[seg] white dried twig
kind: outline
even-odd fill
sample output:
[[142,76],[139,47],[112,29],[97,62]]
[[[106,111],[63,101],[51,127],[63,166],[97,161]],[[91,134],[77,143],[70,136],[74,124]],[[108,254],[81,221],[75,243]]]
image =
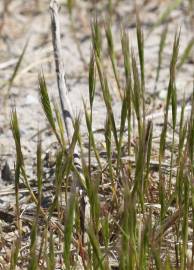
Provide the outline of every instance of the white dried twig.
[[68,91],[67,86],[65,80],[65,74],[62,52],[60,34],[60,28],[58,10],[58,6],[56,1],[51,1],[50,7],[51,13],[51,17],[52,37],[54,53],[55,62],[58,87],[61,106],[63,114],[63,118],[65,123],[68,139],[71,140],[74,131],[72,119],[72,110],[70,100],[69,102]]
[[[54,52],[56,70],[58,87],[59,94],[62,111],[68,139],[70,144],[73,137],[74,132],[73,119],[73,114],[71,105],[68,94],[68,90],[65,79],[65,72],[63,60],[61,43],[60,34],[60,26],[59,22],[58,5],[56,0],[52,0],[50,4],[51,15],[52,31],[52,36]],[[82,186],[76,174],[73,174],[73,181],[71,189],[71,195],[75,195],[77,191],[80,195],[80,214],[82,226],[83,233],[86,225],[87,227],[90,212],[89,209],[88,199]],[[79,154],[78,147],[76,144],[74,151],[74,164],[76,168],[80,174],[82,180],[82,184],[86,185],[85,184],[84,178],[83,174]]]
[[[62,52],[60,33],[60,26],[59,21],[58,6],[57,1],[53,0],[55,1],[51,1],[50,5],[51,15],[52,37],[54,53],[55,62],[57,79],[58,88],[63,118],[65,124],[67,135],[67,136],[69,143],[71,142],[73,135],[74,131],[73,120],[73,114],[71,104],[69,99],[68,90],[65,79],[65,73]],[[79,172],[81,169],[80,160],[78,152],[78,147],[76,144],[74,151],[74,163]],[[77,183],[73,183],[77,186],[79,184]]]

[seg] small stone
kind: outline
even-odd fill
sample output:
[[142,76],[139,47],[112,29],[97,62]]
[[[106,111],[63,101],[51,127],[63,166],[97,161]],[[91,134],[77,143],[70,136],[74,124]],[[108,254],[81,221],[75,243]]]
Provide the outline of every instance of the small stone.
[[161,90],[159,93],[159,97],[161,100],[165,100],[167,95],[167,91],[165,90]]
[[31,95],[27,95],[25,104],[28,105],[34,104],[38,104],[38,101],[36,97],[35,99],[35,97]]
[[8,165],[7,160],[1,172],[1,177],[3,181],[8,182],[13,182],[13,176],[10,169],[9,164]]

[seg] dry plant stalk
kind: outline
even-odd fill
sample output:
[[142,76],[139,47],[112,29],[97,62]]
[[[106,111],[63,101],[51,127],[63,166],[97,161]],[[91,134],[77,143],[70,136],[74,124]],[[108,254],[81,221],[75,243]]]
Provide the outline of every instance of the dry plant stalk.
[[[60,27],[58,10],[59,8],[56,0],[52,0],[50,3],[51,17],[52,37],[54,53],[55,62],[58,88],[63,118],[65,125],[69,144],[72,140],[74,132],[73,117],[73,113],[68,93],[68,90],[65,79],[65,72],[62,54],[61,40],[60,35]],[[75,194],[80,194],[80,218],[83,236],[84,236],[85,226],[88,226],[89,214],[90,213],[88,199],[85,191],[80,183],[80,181],[75,173],[73,173],[73,182],[71,188],[71,196],[75,196]],[[84,176],[82,172],[82,168],[79,153],[79,149],[76,143],[74,150],[73,159],[74,157],[74,165],[79,173],[81,178],[82,183],[85,185],[85,180]]]
[[51,15],[52,39],[53,43],[54,54],[56,69],[57,80],[58,86],[59,94],[63,116],[64,121],[66,128],[68,139],[70,142],[73,135],[74,130],[72,118],[72,109],[70,101],[68,95],[68,91],[67,86],[65,80],[65,75],[64,64],[62,60],[62,52],[60,36],[60,27],[59,23],[58,6],[57,2],[54,0],[55,1],[51,1],[50,5]]
[[[54,54],[56,69],[57,81],[60,100],[62,112],[67,134],[68,142],[70,143],[73,137],[74,130],[73,121],[73,113],[71,103],[69,99],[68,92],[68,90],[65,79],[65,73],[63,60],[61,43],[60,34],[60,26],[59,21],[58,6],[57,1],[53,0],[55,1],[51,1],[50,5],[51,15],[52,39],[53,43]],[[78,147],[76,144],[74,151],[74,163],[79,172],[81,169],[79,154]],[[73,183],[77,186],[79,184],[77,183]]]

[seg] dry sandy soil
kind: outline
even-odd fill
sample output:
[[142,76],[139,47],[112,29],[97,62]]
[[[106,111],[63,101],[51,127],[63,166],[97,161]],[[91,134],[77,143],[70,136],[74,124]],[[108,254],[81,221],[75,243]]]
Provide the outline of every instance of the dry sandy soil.
[[[9,123],[11,107],[16,106],[19,117],[24,153],[29,156],[33,155],[37,139],[35,135],[38,130],[48,127],[39,101],[38,74],[43,69],[50,93],[54,99],[58,100],[51,36],[49,6],[49,1],[27,0],[11,0],[13,1],[1,1],[0,6],[0,108],[0,156],[12,163],[14,159],[13,141]],[[162,70],[158,87],[160,100],[164,99],[168,83],[169,65],[175,31],[181,27],[181,35],[180,54],[183,52],[188,43],[193,37],[193,19],[192,14],[188,9],[188,1],[184,1],[177,9],[173,10],[169,17],[149,34],[150,30],[158,20],[160,15],[164,12],[171,1],[152,0],[154,1],[139,1],[140,15],[145,36],[145,53],[146,83],[147,93],[153,92],[157,63],[160,36],[163,29],[168,22],[169,28],[162,66]],[[106,18],[107,10],[106,1],[96,1],[96,6],[90,1],[76,1],[73,13],[74,25],[76,29],[76,42],[72,33],[67,7],[63,5],[60,12],[63,50],[67,81],[70,91],[70,96],[75,114],[83,110],[82,98],[87,99],[88,87],[88,78],[87,67],[80,59],[76,43],[78,43],[87,64],[90,56],[91,40],[91,34],[90,25],[95,6],[100,19]],[[121,78],[123,71],[123,64],[121,56],[120,33],[120,24],[124,25],[129,33],[131,45],[136,49],[134,1],[113,1],[114,12],[112,21],[116,52]],[[192,90],[194,54],[191,54],[189,59],[178,72],[177,81],[178,97],[181,101],[184,92],[188,97]],[[94,111],[94,130],[103,128],[105,120],[105,107],[102,102],[100,89],[97,89]],[[27,40],[29,40],[28,47],[12,87],[8,94],[8,85],[6,84],[12,75],[17,61]],[[119,98],[115,83],[111,77],[112,73],[110,63],[107,61],[107,72],[110,76],[109,80],[113,96],[113,102],[117,117],[119,117]],[[48,146],[52,139],[48,131],[44,143],[44,147]],[[82,120],[83,132],[85,124]],[[8,7],[4,10],[6,2]]]
[[[54,139],[48,127],[39,99],[38,74],[43,70],[51,97],[58,102],[58,95],[53,55],[50,21],[49,6],[49,0],[0,0],[0,7],[0,170],[4,168],[5,161],[7,161],[12,169],[14,168],[15,154],[14,142],[10,128],[10,111],[15,105],[19,117],[22,145],[27,167],[32,164],[36,149],[37,139],[37,131],[42,129],[43,149],[48,151]],[[155,112],[159,112],[164,103],[169,75],[169,63],[172,50],[174,35],[177,29],[181,28],[180,56],[193,37],[194,16],[188,5],[188,1],[184,0],[164,21],[153,28],[171,1],[163,0],[151,0],[149,1],[137,1],[145,39],[145,55],[146,89],[148,96],[153,92],[157,66],[160,37],[164,28],[168,23],[168,31],[166,45],[164,50],[162,66],[158,88],[159,93],[157,98]],[[101,23],[103,35],[104,37],[103,19],[107,17],[108,11],[106,1],[92,1],[76,0],[73,12],[73,23],[76,30],[74,35],[65,1],[60,1],[62,6],[60,12],[63,53],[67,83],[69,87],[70,98],[75,114],[83,111],[83,98],[87,101],[88,91],[88,76],[87,65],[89,61],[91,44],[91,34],[90,23],[96,12]],[[114,36],[116,53],[121,80],[123,75],[123,61],[121,56],[120,29],[122,23],[129,33],[131,47],[132,45],[137,52],[135,21],[135,1],[124,0],[119,1],[114,0],[113,5],[112,26]],[[189,57],[177,74],[177,82],[178,100],[181,101],[184,93],[188,99],[193,89],[193,74],[194,52],[192,50]],[[101,130],[104,126],[106,112],[102,97],[101,90],[98,85],[94,106],[94,131]],[[116,85],[113,76],[110,62],[106,60],[106,65],[116,118],[119,121],[120,101]],[[13,73],[19,57],[28,39],[28,46],[18,72],[10,89],[8,83]],[[86,132],[85,121],[81,120],[83,137]],[[103,43],[105,49],[104,57],[107,58],[105,37]],[[85,64],[81,59],[78,45],[84,58]],[[103,134],[97,133],[99,141],[103,138]],[[152,113],[152,101],[147,113]],[[1,180],[2,190],[6,182]],[[6,198],[1,196],[2,200]]]

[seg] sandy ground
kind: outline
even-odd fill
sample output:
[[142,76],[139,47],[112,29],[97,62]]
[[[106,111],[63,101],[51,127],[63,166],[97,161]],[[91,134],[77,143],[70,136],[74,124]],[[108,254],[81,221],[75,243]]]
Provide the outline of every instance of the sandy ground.
[[[35,154],[37,139],[37,131],[46,128],[47,124],[39,99],[38,75],[43,69],[48,86],[50,95],[54,100],[58,100],[58,95],[52,47],[50,24],[49,1],[43,0],[13,0],[0,2],[0,151],[1,169],[6,159],[12,169],[15,159],[14,143],[10,127],[10,114],[12,106],[16,106],[19,118],[23,150],[27,165],[31,163],[31,159]],[[180,55],[182,54],[188,43],[193,37],[193,25],[194,20],[188,6],[188,1],[184,1],[178,8],[173,11],[166,21],[158,26],[149,34],[151,29],[171,1],[139,1],[140,15],[145,37],[145,59],[146,93],[153,93],[157,65],[158,49],[161,33],[168,22],[168,33],[158,88],[159,92],[158,108],[163,105],[169,78],[169,65],[175,31],[181,27]],[[70,98],[75,114],[83,111],[83,104],[82,99],[87,100],[88,92],[88,72],[80,58],[75,39],[72,33],[70,20],[66,5],[62,5],[60,13],[63,51],[67,82],[70,90]],[[121,79],[123,74],[123,64],[120,40],[120,24],[124,25],[129,33],[130,43],[136,53],[137,52],[135,32],[135,6],[133,1],[113,1],[114,13],[112,19],[116,53]],[[77,0],[73,12],[74,27],[76,28],[76,38],[87,64],[90,55],[91,41],[91,34],[90,25],[94,12],[94,6],[91,1]],[[178,100],[182,99],[184,92],[188,98],[192,90],[194,54],[192,50],[190,57],[177,74],[177,82]],[[98,85],[94,106],[94,130],[103,128],[106,116],[106,111],[101,96],[101,90]],[[116,86],[113,78],[110,62],[106,60],[106,65],[116,118],[119,122],[120,102]],[[9,92],[7,83],[13,73],[17,61],[27,40],[29,40],[27,50],[12,87]],[[104,1],[96,1],[96,11],[100,20],[107,17],[107,7]],[[48,149],[54,138],[49,130],[42,133],[43,143],[43,149]],[[82,122],[82,131],[83,137],[86,131],[84,119]],[[4,12],[5,2],[10,2]],[[104,38],[103,45],[106,52],[106,43]],[[97,134],[98,139],[104,137]],[[103,23],[101,24],[104,37]],[[152,111],[148,106],[149,114]],[[114,2],[118,4],[115,7]]]
[[[0,260],[0,269],[6,269],[1,267],[1,257],[8,260],[11,248],[17,234],[16,227],[13,222],[15,218],[15,192],[13,178],[7,165],[8,163],[13,173],[16,158],[14,141],[10,127],[10,120],[11,110],[15,107],[17,111],[19,120],[21,137],[22,149],[25,159],[26,171],[29,177],[32,188],[37,189],[37,181],[35,173],[35,164],[37,140],[37,131],[41,130],[43,153],[53,153],[55,138],[49,128],[40,104],[38,80],[38,74],[43,70],[51,99],[59,103],[54,62],[50,24],[49,0],[0,0],[0,6],[0,227],[1,231]],[[181,28],[180,57],[190,41],[194,39],[193,29],[194,23],[194,12],[189,7],[189,0],[184,0],[162,23],[158,21],[173,1],[171,0],[138,0],[137,3],[145,40],[145,66],[146,98],[147,102],[146,109],[147,116],[161,125],[154,125],[153,144],[153,162],[154,156],[158,156],[159,137],[163,118],[163,111],[169,78],[169,67],[175,32]],[[69,95],[75,115],[81,113],[81,131],[87,154],[87,132],[83,112],[83,99],[88,102],[88,76],[87,63],[89,62],[91,46],[91,31],[90,27],[92,19],[96,13],[102,29],[103,43],[103,58],[111,94],[116,123],[119,126],[121,104],[110,61],[108,57],[103,22],[109,15],[107,1],[103,0],[76,0],[72,15],[75,35],[72,31],[72,27],[65,0],[61,0],[60,20],[61,24],[61,35],[63,50],[63,60],[65,65],[66,79],[69,89]],[[135,1],[123,0],[113,0],[112,26],[119,75],[123,88],[124,84],[124,68],[120,40],[120,31],[121,23],[129,33],[130,44],[137,56],[137,49],[135,21]],[[187,112],[189,112],[189,100],[193,87],[193,79],[194,49],[181,68],[177,72],[177,96],[180,107],[184,93],[187,100]],[[96,139],[98,143],[97,147],[103,152],[103,130],[106,117],[106,111],[102,96],[102,91],[98,81],[96,89],[96,95],[94,105],[93,128]],[[29,198],[29,194],[21,180],[19,198],[25,239],[22,244],[23,253],[27,251],[26,244],[30,239],[30,231],[29,220],[32,221],[34,205]],[[166,43],[164,50],[162,66],[157,89],[158,93],[154,107],[152,95],[154,90],[160,38],[162,31],[168,24],[168,31]],[[53,182],[52,168],[46,165],[51,163],[44,159],[44,177],[42,206],[48,209],[49,201],[53,195]],[[21,65],[10,89],[9,88],[9,81],[13,74],[18,60],[27,41],[28,45]],[[168,255],[175,260],[173,241],[168,238],[167,245]],[[172,140],[169,129],[166,139]],[[81,60],[78,45],[85,60]],[[153,194],[156,182],[153,174]],[[6,245],[1,245],[5,239]],[[175,141],[179,134],[175,134]],[[157,27],[152,27],[158,22]]]

